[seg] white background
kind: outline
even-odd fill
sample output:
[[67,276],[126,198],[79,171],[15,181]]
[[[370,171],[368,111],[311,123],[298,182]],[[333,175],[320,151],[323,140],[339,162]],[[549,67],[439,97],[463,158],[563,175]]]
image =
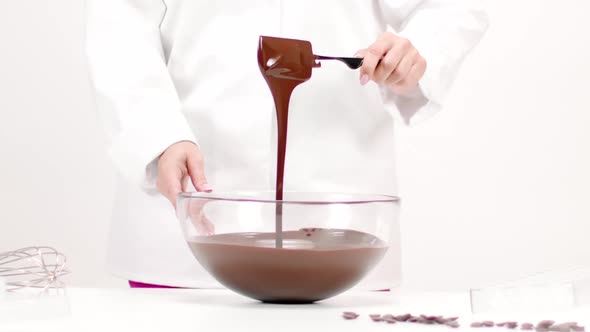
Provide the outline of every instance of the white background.
[[[590,63],[590,2],[583,0],[552,1],[544,0],[488,0],[487,5],[492,24],[485,38],[465,64],[444,112],[415,128],[400,128],[398,146],[403,216],[404,279],[407,286],[431,289],[460,289],[542,270],[590,264],[590,129]],[[83,2],[71,0],[24,0],[0,2],[0,215],[0,251],[31,245],[53,245],[68,255],[72,271],[71,285],[124,286],[124,282],[110,277],[103,267],[114,179],[94,109],[83,57]]]

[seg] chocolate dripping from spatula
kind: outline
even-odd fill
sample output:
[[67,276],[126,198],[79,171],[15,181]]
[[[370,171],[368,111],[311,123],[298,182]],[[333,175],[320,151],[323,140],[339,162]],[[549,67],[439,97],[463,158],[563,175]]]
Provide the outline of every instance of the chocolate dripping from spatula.
[[[288,119],[290,97],[295,87],[311,78],[312,69],[322,65],[316,60],[336,60],[344,62],[350,69],[358,69],[362,64],[362,59],[358,58],[332,57],[314,55],[310,41],[262,36],[259,40],[258,57],[259,68],[271,91],[276,109],[278,134],[277,145],[277,163],[275,197],[277,201],[283,200],[284,167],[286,154]],[[283,207],[281,203],[276,204],[276,248],[282,248],[282,217]]]

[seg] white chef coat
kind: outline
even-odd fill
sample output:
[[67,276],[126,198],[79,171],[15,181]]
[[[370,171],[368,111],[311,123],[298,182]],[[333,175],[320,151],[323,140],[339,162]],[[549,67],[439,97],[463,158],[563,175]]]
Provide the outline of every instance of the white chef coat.
[[[216,191],[254,190],[274,190],[276,156],[276,129],[273,100],[258,67],[256,58],[259,35],[263,35],[310,40],[317,55],[351,56],[359,49],[367,47],[388,29],[407,37],[427,60],[428,67],[415,95],[403,97],[373,83],[363,86],[359,84],[358,71],[350,70],[340,63],[322,62],[322,68],[314,68],[311,80],[296,89],[291,100],[284,190],[397,194],[394,148],[394,114],[398,113],[408,124],[439,110],[463,59],[479,40],[487,26],[487,16],[475,0],[223,0],[209,1],[187,0],[87,0],[86,50],[91,78],[95,88],[98,111],[108,133],[110,155],[119,174],[113,213],[108,254],[109,270],[123,278],[142,282],[185,287],[215,287],[219,286],[198,264],[185,243],[171,203],[153,189],[154,166],[158,156],[171,144],[184,140],[198,143],[204,156],[207,180]],[[400,280],[399,224],[395,224],[390,235],[394,241],[384,260],[358,287],[380,289],[394,287]]]

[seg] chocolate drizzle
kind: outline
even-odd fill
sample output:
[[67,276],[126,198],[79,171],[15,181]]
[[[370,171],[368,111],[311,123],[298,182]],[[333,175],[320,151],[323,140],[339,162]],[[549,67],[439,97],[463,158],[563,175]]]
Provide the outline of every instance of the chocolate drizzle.
[[[311,42],[307,41],[272,37],[261,36],[259,40],[258,57],[259,68],[271,91],[275,103],[278,133],[277,138],[277,161],[275,197],[276,201],[283,200],[283,191],[284,169],[286,152],[289,104],[293,90],[299,85],[310,79],[313,67],[319,67],[313,54]],[[276,248],[282,248],[282,204],[276,203]]]

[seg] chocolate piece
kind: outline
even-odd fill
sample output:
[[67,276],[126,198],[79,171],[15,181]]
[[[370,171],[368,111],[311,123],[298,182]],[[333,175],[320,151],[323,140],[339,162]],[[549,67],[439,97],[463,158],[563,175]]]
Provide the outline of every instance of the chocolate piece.
[[555,322],[556,321],[550,320],[543,320],[538,323],[536,327],[539,328],[548,328],[552,326]]
[[514,329],[518,327],[518,323],[516,322],[507,322],[506,325],[507,328],[510,329]]
[[399,315],[395,316],[395,319],[399,321],[404,322],[413,317],[412,316],[412,315],[408,313],[407,314]]
[[426,324],[430,321],[425,317],[423,316],[420,316],[416,317],[417,321],[415,322],[422,324]]
[[343,318],[348,320],[353,319],[355,319],[359,317],[359,315],[357,313],[353,312],[343,312],[342,315]]
[[380,314],[370,314],[369,316],[373,321],[378,322],[383,321],[383,319]]
[[534,325],[530,323],[523,323],[521,326],[521,330],[532,330],[534,329]]
[[470,326],[475,328],[479,328],[483,326],[483,324],[479,322],[473,322]]
[[492,321],[483,321],[482,324],[482,326],[487,327],[492,327],[496,324]]

